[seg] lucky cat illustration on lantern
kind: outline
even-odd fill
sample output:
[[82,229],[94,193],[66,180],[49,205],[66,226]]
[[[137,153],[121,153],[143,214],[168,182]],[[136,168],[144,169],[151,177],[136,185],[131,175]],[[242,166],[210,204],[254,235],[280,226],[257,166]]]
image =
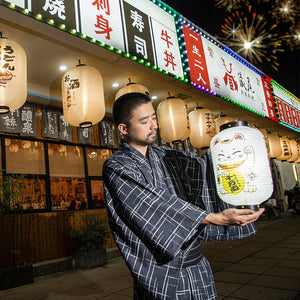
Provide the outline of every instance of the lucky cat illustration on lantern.
[[253,172],[255,163],[255,153],[254,148],[250,145],[248,145],[243,135],[237,132],[231,139],[220,140],[219,138],[216,139],[213,145],[215,151],[218,153],[217,158],[217,162],[216,175],[218,187],[221,194],[237,194],[241,192],[252,193],[257,190],[255,183],[256,174]]

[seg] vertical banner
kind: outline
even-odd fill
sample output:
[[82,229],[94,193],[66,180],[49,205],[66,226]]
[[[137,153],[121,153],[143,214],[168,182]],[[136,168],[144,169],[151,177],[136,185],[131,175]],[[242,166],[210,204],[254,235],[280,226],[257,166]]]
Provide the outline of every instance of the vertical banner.
[[78,142],[82,144],[91,144],[91,127],[85,128],[78,127],[77,130]]
[[287,123],[287,119],[285,113],[283,102],[278,98],[276,98],[277,105],[278,107],[278,111],[281,122],[282,120],[285,123]]
[[141,59],[147,60],[154,65],[155,63],[154,59],[150,28],[149,20],[147,15],[141,11],[124,1],[123,6],[124,8],[125,24],[127,36],[127,40],[129,49],[129,53],[136,56]]
[[76,17],[75,13],[76,11],[75,7],[74,0],[62,0],[58,1],[42,0],[28,0],[28,9],[36,14],[42,14],[45,19],[53,19],[55,23],[60,24],[65,24],[67,28],[72,28],[70,29],[76,28]]
[[19,109],[20,113],[21,123],[21,136],[24,136],[37,137],[37,125],[36,112],[36,108],[35,104],[25,104]]
[[124,38],[122,24],[122,19],[119,0],[106,0],[102,1],[84,0],[79,0],[80,22],[81,32],[92,38],[109,45],[121,50],[125,51]]
[[68,123],[67,122],[64,117],[63,113],[60,112],[59,115],[59,127],[58,125],[59,133],[59,139],[62,140],[70,142],[72,142],[72,126]]
[[184,25],[183,30],[185,45],[187,53],[187,57],[189,61],[190,73],[191,81],[196,84],[202,86],[206,88],[211,89],[209,80],[208,71],[206,63],[202,40],[199,34],[194,31],[188,27]]
[[261,78],[263,86],[266,102],[269,118],[274,121],[278,122],[278,118],[277,117],[274,103],[273,96],[270,83],[270,79]]
[[156,51],[157,63],[158,67],[180,77],[183,77],[182,68],[181,56],[180,55],[177,37],[177,33],[168,28],[162,23],[153,19],[152,22],[153,30],[153,34],[155,38],[154,41]]
[[0,115],[0,131],[10,133],[20,133],[21,131],[21,127],[20,110],[18,109],[13,111],[12,111],[4,115]]
[[[299,121],[300,121],[298,118],[297,112],[295,108],[291,107],[290,108],[291,112],[294,126],[299,129],[300,127]],[[298,112],[299,113],[300,115],[300,112]]]
[[114,127],[112,122],[106,121],[104,120],[99,123],[100,139],[100,145],[103,146],[109,146],[113,147],[115,146],[114,135]]
[[43,121],[42,136],[44,137],[58,139],[58,117],[59,113],[60,112],[45,108],[43,110]]

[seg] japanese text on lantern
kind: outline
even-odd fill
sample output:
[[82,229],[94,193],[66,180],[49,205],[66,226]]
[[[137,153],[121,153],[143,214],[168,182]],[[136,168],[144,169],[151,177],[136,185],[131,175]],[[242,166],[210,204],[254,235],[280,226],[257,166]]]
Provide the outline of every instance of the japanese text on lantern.
[[105,17],[110,15],[110,10],[109,1],[107,0],[98,0],[91,2],[94,7],[98,12],[96,15],[95,33],[98,34],[104,34],[106,39],[110,41],[110,33],[111,33],[113,29],[112,29],[109,24],[109,20]]
[[71,80],[70,75],[68,75],[64,77],[64,80],[67,84],[68,82],[67,90],[66,107],[76,106],[78,104],[76,100],[75,92],[72,93],[74,94],[71,94],[72,90],[77,89],[80,87],[80,82],[78,78],[72,79]]
[[8,82],[14,77],[15,77],[14,73],[15,69],[14,62],[15,58],[14,54],[14,50],[10,45],[6,45],[3,49],[0,44],[0,68],[1,66],[0,75],[0,86],[5,87],[6,87],[7,82]]

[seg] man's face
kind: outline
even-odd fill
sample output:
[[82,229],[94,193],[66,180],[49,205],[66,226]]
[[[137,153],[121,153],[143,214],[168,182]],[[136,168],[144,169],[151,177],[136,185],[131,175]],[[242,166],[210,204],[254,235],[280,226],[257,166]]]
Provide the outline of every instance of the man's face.
[[157,134],[157,127],[158,129],[156,114],[151,102],[145,103],[147,104],[142,104],[135,108],[132,112],[132,116],[129,126],[126,126],[126,131],[125,133],[126,139],[131,146],[145,146],[150,144],[154,142],[156,138]]

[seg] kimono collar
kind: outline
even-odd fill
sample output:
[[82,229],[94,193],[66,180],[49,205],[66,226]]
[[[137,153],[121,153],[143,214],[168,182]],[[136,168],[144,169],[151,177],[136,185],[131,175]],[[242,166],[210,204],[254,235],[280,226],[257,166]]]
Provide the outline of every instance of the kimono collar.
[[158,181],[159,182],[162,181],[157,178],[156,179],[157,171],[157,164],[159,159],[153,150],[151,146],[148,146],[149,161],[147,157],[146,157],[139,151],[134,147],[129,145],[123,140],[121,140],[119,147],[119,149],[123,151],[134,160],[136,161],[137,165],[137,166],[143,174],[147,182],[156,185]]

